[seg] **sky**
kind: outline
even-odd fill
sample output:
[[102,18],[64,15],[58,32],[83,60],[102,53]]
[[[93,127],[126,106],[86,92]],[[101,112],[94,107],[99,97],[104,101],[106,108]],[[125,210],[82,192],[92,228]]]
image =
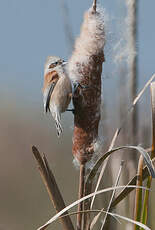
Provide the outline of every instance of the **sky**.
[[[57,55],[66,59],[72,54],[65,34],[64,25],[64,21],[62,4],[62,0],[57,1],[51,0],[0,0],[0,75],[0,87],[6,99],[10,94],[20,100],[26,100],[27,103],[40,103],[41,97],[41,91],[43,80],[43,71],[45,59],[49,55]],[[154,51],[155,31],[153,28],[153,23],[155,20],[154,10],[155,6],[155,2],[151,0],[149,2],[142,0],[139,3],[139,25],[138,44],[139,54],[139,73],[140,83],[144,84],[145,78],[149,79],[154,70]],[[115,44],[115,37],[122,36],[119,30],[119,23],[124,20],[125,8],[123,4],[122,5],[123,0],[100,0],[99,2],[105,9],[110,19],[110,28],[112,35],[112,41],[107,42],[108,49],[112,50]],[[73,35],[75,38],[79,33],[84,11],[91,5],[91,0],[80,1],[66,0],[65,2],[67,5],[69,14],[68,17],[70,25],[72,29]],[[105,71],[111,79],[104,82],[106,84],[117,81],[117,76],[113,76],[109,67],[112,58],[109,54],[105,52],[106,62],[104,65]]]

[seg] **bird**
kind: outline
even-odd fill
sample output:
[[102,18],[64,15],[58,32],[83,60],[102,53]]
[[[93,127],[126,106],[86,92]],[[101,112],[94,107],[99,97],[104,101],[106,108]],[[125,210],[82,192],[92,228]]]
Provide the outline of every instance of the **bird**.
[[[66,62],[62,59],[60,57],[54,56],[48,56],[44,67],[44,75],[43,92],[44,112],[46,113],[49,111],[52,115],[55,121],[56,128],[58,137],[59,137],[63,130],[60,121],[61,123],[61,113],[64,113],[67,109],[72,97],[73,86],[71,81],[67,74],[66,66],[67,62]],[[70,111],[72,110],[67,110]]]

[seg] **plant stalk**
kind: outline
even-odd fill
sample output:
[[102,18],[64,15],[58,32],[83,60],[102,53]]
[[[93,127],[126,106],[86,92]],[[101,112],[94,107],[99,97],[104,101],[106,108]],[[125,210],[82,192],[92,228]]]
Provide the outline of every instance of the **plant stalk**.
[[[79,190],[78,199],[80,199],[85,195],[84,192],[84,186],[85,170],[85,164],[81,164],[80,166],[80,170],[79,183]],[[82,230],[82,226],[83,222],[82,224],[83,213],[80,212],[83,211],[83,202],[81,202],[78,204],[78,208],[77,221],[77,230]]]
[[[136,188],[135,206],[134,213],[134,220],[136,221],[140,221],[141,216],[142,202],[142,189],[138,188]],[[143,156],[141,155],[139,159],[138,170],[137,177],[137,181],[136,185],[138,186],[142,186],[142,180],[143,164]],[[134,225],[134,230],[139,230],[139,226],[138,225]]]
[[[64,201],[57,184],[54,176],[50,168],[49,169],[49,165],[45,156],[46,155],[42,156],[41,155],[38,150],[34,145],[32,148],[32,150],[33,154],[38,164],[38,167],[41,177],[49,195],[49,197],[57,213],[66,207]],[[63,226],[63,230],[74,230],[73,224],[72,223],[70,218],[71,217],[66,215],[66,217],[60,218],[61,221]],[[68,214],[68,212],[65,213]]]

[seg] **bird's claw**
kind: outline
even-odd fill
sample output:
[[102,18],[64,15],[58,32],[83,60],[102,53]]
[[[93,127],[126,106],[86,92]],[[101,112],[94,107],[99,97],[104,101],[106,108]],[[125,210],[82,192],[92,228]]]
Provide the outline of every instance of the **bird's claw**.
[[78,87],[82,88],[80,89],[85,89],[89,88],[89,86],[81,84],[82,83],[76,82],[73,84],[74,90],[73,95],[75,93]]

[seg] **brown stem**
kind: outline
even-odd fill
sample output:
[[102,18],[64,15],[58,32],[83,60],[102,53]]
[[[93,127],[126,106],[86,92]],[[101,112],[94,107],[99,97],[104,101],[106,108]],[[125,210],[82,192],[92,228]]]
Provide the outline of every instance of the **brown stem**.
[[[89,230],[90,228],[90,212],[86,212],[84,215],[83,222],[83,229],[85,230]],[[91,193],[92,191],[92,185],[93,181],[89,181],[89,182],[86,187],[86,183],[85,185],[85,196]],[[91,203],[91,199],[88,199],[84,201],[84,211],[86,210],[90,210]]]
[[[82,164],[80,166],[80,170],[79,185],[79,192],[78,199],[80,199],[85,195],[84,192],[84,186],[85,170],[85,166],[86,165]],[[80,202],[78,205],[78,211],[79,213],[77,215],[77,230],[81,230],[82,228],[82,220],[83,214],[79,212],[83,211],[83,202]]]
[[[134,213],[134,220],[136,221],[140,221],[141,216],[142,200],[142,189],[140,188],[136,188],[135,204]],[[139,159],[138,168],[137,176],[137,180],[136,185],[138,186],[142,186],[142,176],[143,166],[143,162],[144,160],[142,154]],[[140,229],[139,228],[135,223],[134,228],[134,230]]]
[[[65,208],[66,207],[62,196],[58,187],[54,176],[50,168],[47,160],[45,156],[45,155],[42,157],[38,150],[34,145],[32,148],[32,151],[36,160],[38,164],[38,168],[41,175],[43,181],[47,190],[51,201],[56,211],[58,212]],[[67,216],[60,219],[62,223],[63,227],[64,230],[74,230],[74,229],[73,225],[69,216]],[[65,213],[68,214],[68,212]]]

